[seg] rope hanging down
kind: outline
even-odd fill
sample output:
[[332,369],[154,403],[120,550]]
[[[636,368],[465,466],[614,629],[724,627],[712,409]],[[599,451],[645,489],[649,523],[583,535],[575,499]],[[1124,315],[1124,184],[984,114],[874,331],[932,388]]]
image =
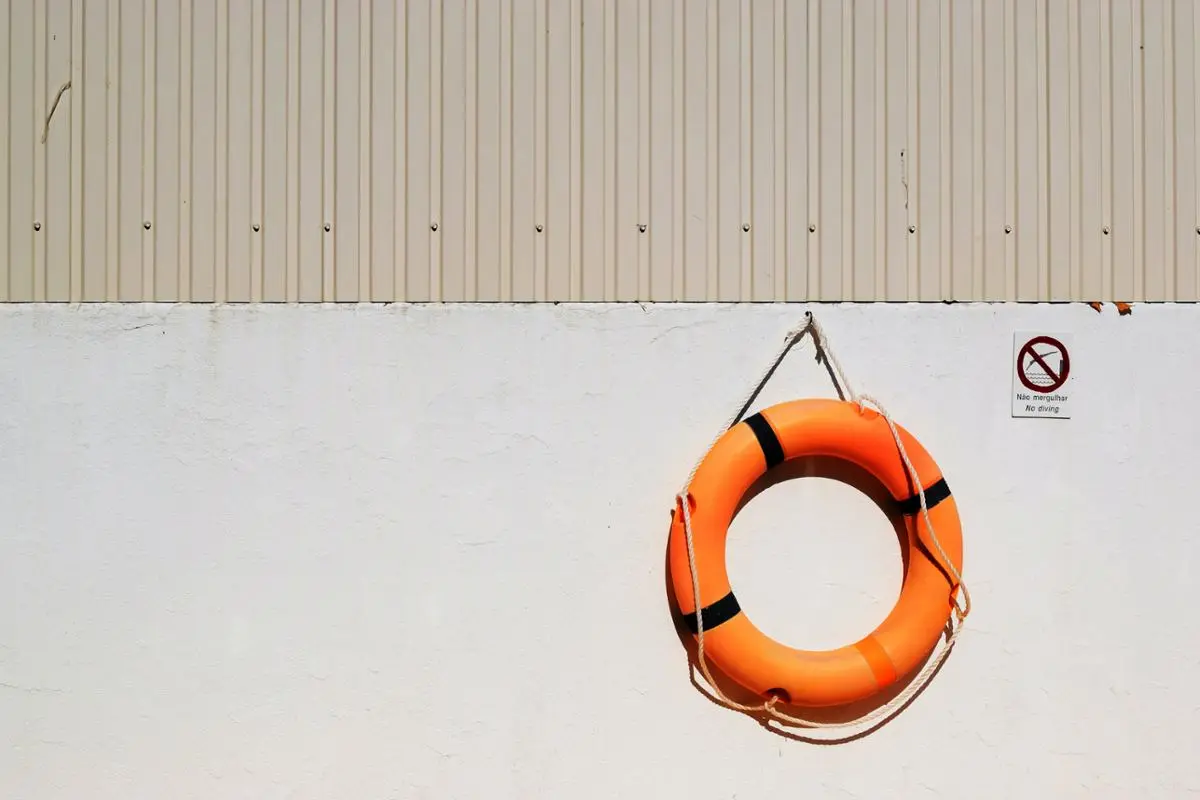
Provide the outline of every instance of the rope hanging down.
[[[854,393],[822,329],[811,312],[806,312],[806,323],[789,331],[779,352],[748,394],[740,407],[714,439],[693,468],[676,500],[682,511],[695,609],[697,634],[697,659],[701,672],[721,703],[730,709],[745,712],[764,712],[776,720],[808,728],[835,730],[861,727],[888,716],[918,693],[945,660],[962,630],[971,608],[970,595],[960,573],[944,550],[930,519],[922,482],[905,449],[895,423],[881,403],[869,395]],[[773,696],[762,704],[751,706],[735,702],[723,692],[710,673],[705,655],[704,632],[700,586],[695,560],[689,498],[690,487],[701,464],[726,431],[738,423],[789,351],[806,333],[813,338],[818,358],[824,357],[832,365],[836,381],[861,413],[870,403],[884,419],[889,427],[906,468],[918,493],[922,517],[936,550],[951,573],[962,596],[960,604],[957,590],[952,600],[954,617],[950,632],[936,657],[931,659],[896,697],[860,718],[846,722],[821,722],[789,715],[776,709],[779,698]]]

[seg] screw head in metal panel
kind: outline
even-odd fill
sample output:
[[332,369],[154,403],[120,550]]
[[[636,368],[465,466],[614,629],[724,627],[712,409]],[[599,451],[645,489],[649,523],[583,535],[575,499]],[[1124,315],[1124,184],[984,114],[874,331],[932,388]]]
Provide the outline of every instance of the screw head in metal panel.
[[432,231],[436,232],[437,231],[439,226],[437,222],[433,222],[430,227]]
[[1013,229],[1011,225],[1006,225],[1004,228],[1004,232],[1007,234],[1011,234]]
[[639,223],[638,228],[639,232],[644,233],[645,233],[647,229],[647,225],[644,223]]
[[42,226],[40,222],[41,221],[35,221],[33,224],[33,229],[36,231],[40,231]]
[[751,228],[750,222],[749,224],[748,222],[743,224],[742,229],[745,232],[749,232]]
[[544,231],[544,226],[541,224],[537,224],[535,227],[536,232],[540,233]]
[[1102,233],[1105,235],[1109,235],[1110,234],[1110,230],[1109,226],[1104,226],[1102,229]]
[[260,224],[255,222],[252,226],[253,231],[255,232],[259,232],[261,228]]
[[1197,226],[1196,231],[1197,235],[1200,235],[1200,226]]
[[916,227],[915,225],[911,225],[908,228],[908,232],[913,235],[916,231]]
[[143,223],[143,225],[144,229],[149,230],[150,230],[152,225],[151,221],[147,220],[146,219]]
[[329,222],[325,222],[327,223],[324,223],[324,229],[327,233],[331,231],[331,225]]
[[817,229],[817,225],[809,223],[808,230],[811,233],[815,233]]

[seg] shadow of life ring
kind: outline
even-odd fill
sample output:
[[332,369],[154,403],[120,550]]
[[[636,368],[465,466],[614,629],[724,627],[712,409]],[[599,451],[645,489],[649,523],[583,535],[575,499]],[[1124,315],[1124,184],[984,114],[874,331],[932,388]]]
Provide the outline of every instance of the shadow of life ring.
[[[688,495],[695,565],[700,586],[705,653],[729,678],[754,694],[800,707],[833,707],[868,698],[905,678],[931,654],[954,611],[958,586],[952,575],[962,575],[962,530],[956,504],[939,467],[918,440],[897,424],[898,434],[921,482],[930,519],[943,551],[955,569],[946,569],[923,523],[919,496],[884,416],[852,402],[830,399],[801,399],[774,405],[732,426],[714,445],[695,472]],[[833,650],[815,651],[793,649],[764,635],[741,609],[730,585],[725,557],[728,529],[742,497],[765,472],[789,459],[822,456],[846,460],[869,472],[885,487],[903,515],[910,555],[899,598],[881,625],[861,640]],[[686,626],[697,635],[697,619],[682,510],[677,498],[671,526],[668,553],[672,589]]]

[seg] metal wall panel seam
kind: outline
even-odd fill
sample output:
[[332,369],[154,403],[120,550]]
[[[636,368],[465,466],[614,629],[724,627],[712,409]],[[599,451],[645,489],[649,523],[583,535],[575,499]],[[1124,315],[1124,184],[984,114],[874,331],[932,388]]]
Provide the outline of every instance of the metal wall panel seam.
[[248,302],[252,295],[253,266],[258,258],[258,242],[262,237],[262,219],[255,201],[257,157],[254,145],[256,141],[254,55],[254,46],[256,3],[229,0],[227,11],[228,24],[226,33],[229,39],[227,87],[228,143],[226,234],[229,263],[225,264],[227,300],[231,302]]
[[[251,217],[263,231],[269,232],[265,219],[264,196],[265,171],[264,156],[265,96],[265,0],[255,0],[252,21],[252,46],[251,135],[250,173],[251,189]],[[251,238],[251,256],[249,280],[250,302],[261,302],[263,298],[264,248],[264,235],[258,235]]]
[[719,0],[709,0],[706,10],[706,96],[707,126],[705,141],[708,167],[706,177],[707,205],[706,226],[707,238],[706,277],[702,298],[708,300],[715,299],[718,291],[720,262],[719,239],[721,219],[719,200],[720,148],[719,129],[720,110],[719,101],[719,16]]
[[367,300],[373,296],[372,271],[375,255],[373,251],[371,237],[372,205],[372,154],[373,91],[374,87],[372,63],[373,44],[372,40],[373,22],[371,0],[360,0],[358,20],[359,67],[358,124],[358,236],[358,268],[356,296],[346,300]]
[[1135,3],[1130,54],[1133,76],[1133,107],[1132,111],[1133,129],[1133,237],[1132,289],[1129,300],[1139,301],[1144,300],[1146,243],[1145,238],[1145,154],[1145,36],[1144,21],[1145,1]]
[[970,270],[971,286],[967,298],[972,301],[982,300],[986,296],[985,271],[985,243],[987,228],[985,181],[985,95],[984,65],[987,45],[984,33],[984,11],[983,0],[974,0],[972,8],[972,150],[972,232],[971,243],[972,265]]
[[856,254],[854,244],[855,225],[858,221],[854,212],[856,147],[854,103],[856,82],[854,65],[855,47],[854,27],[856,6],[852,3],[843,3],[841,7],[842,39],[842,72],[841,125],[845,135],[842,142],[840,170],[842,181],[841,206],[841,279],[840,294],[847,299],[856,299],[855,279]]
[[672,50],[671,55],[671,90],[672,112],[671,161],[673,171],[671,185],[672,234],[671,247],[671,291],[667,299],[677,300],[685,297],[685,241],[687,182],[686,169],[686,115],[685,104],[686,90],[685,77],[686,49],[684,3],[675,3],[673,7],[671,31]]
[[514,254],[513,209],[513,139],[512,135],[514,94],[513,77],[513,0],[500,0],[500,25],[497,32],[500,37],[500,191],[499,195],[500,245],[499,301],[512,302],[512,277]]
[[[533,211],[535,240],[531,299],[536,302],[545,302],[549,295],[548,267],[549,259],[549,236],[546,232],[550,166],[549,159],[549,26],[549,0],[535,0],[536,4],[534,25],[535,47],[535,82],[536,86],[534,110],[534,207]],[[468,185],[467,197],[472,198],[471,189]],[[468,264],[473,264],[473,256],[468,256]],[[473,46],[469,38],[468,49]],[[472,127],[468,121],[468,131]]]
[[570,39],[570,150],[569,245],[569,263],[570,276],[567,300],[578,300],[582,298],[584,281],[583,268],[583,240],[582,231],[584,218],[583,195],[583,99],[582,95],[583,77],[583,0],[568,0],[570,9],[569,35]]
[[741,229],[741,234],[734,233],[740,246],[735,288],[732,284],[726,291],[730,297],[740,301],[753,300],[754,290],[755,226],[754,185],[756,175],[754,168],[754,73],[753,31],[749,0],[740,0],[738,7],[738,26],[737,53],[739,101],[738,160],[739,167],[737,199],[740,211],[740,220],[734,230]]
[[300,140],[302,133],[302,124],[300,112],[301,94],[301,60],[304,56],[301,30],[302,14],[298,2],[288,5],[286,16],[287,24],[286,118],[287,122],[287,133],[285,141],[285,185],[283,195],[286,203],[285,224],[285,258],[283,299],[287,302],[298,302],[300,298],[300,267],[302,234],[301,225],[300,198],[302,179],[301,173]]
[[943,300],[954,299],[954,291],[952,269],[953,247],[953,164],[954,132],[952,126],[952,119],[954,79],[953,42],[951,35],[954,4],[942,2],[939,6],[940,45],[939,50],[939,141],[940,145],[939,186],[940,238],[938,252],[938,285],[936,293],[924,290],[921,296]]
[[466,11],[466,62],[465,71],[466,101],[464,187],[464,273],[462,277],[462,299],[469,301],[478,301],[479,189],[479,129],[479,27],[478,23],[479,0],[469,0]]
[[603,4],[602,65],[603,128],[602,167],[600,171],[602,181],[600,222],[603,278],[601,282],[604,301],[618,300],[618,225],[620,198],[618,192],[618,162],[619,148],[617,66],[618,31],[617,26],[617,0],[609,0]]
[[407,300],[408,250],[407,246],[408,216],[407,189],[408,185],[408,52],[408,3],[395,5],[395,14],[393,80],[393,170],[392,179],[393,201],[393,300],[402,301]]
[[1175,114],[1176,99],[1175,86],[1176,65],[1174,47],[1174,31],[1175,25],[1174,0],[1165,0],[1163,7],[1162,41],[1163,79],[1163,119],[1164,141],[1163,199],[1165,210],[1162,223],[1164,260],[1161,287],[1155,295],[1159,297],[1177,297],[1177,267],[1178,249],[1177,238],[1174,233],[1177,229],[1177,172],[1178,168],[1175,155],[1175,140],[1177,133]]
[[142,251],[142,291],[140,300],[151,301],[155,296],[155,282],[156,273],[154,215],[157,206],[155,189],[157,164],[156,105],[157,86],[156,69],[157,31],[156,8],[155,3],[145,2],[143,6],[143,64],[141,73],[143,93],[142,108],[142,136],[140,153],[142,157],[142,186],[141,199],[143,220]]
[[423,235],[429,236],[428,299],[432,302],[440,302],[443,297],[443,245],[444,235],[441,228],[445,212],[443,190],[444,166],[443,139],[443,109],[444,103],[443,56],[445,45],[443,18],[443,3],[437,2],[431,4],[429,39],[430,45],[429,70],[430,124],[429,145],[430,183],[429,197],[430,207],[430,223],[428,232]]
[[878,0],[875,10],[875,36],[874,108],[875,116],[873,129],[875,133],[875,218],[873,264],[874,275],[873,296],[877,301],[887,298],[887,283],[889,266],[888,251],[888,237],[891,217],[887,200],[892,161],[888,156],[888,131],[889,107],[887,89],[887,65],[888,57],[886,0]]
[[232,128],[230,118],[230,71],[229,2],[238,0],[218,0],[216,5],[215,44],[216,83],[214,103],[215,147],[213,182],[214,255],[213,300],[217,303],[228,302],[228,278],[230,257],[229,230],[231,224],[250,225],[248,219],[236,220],[231,217],[229,151],[232,138]]
[[[1194,144],[1193,145],[1193,165],[1195,174],[1193,180],[1193,206],[1195,213],[1194,223],[1197,237],[1197,243],[1194,249],[1194,258],[1192,286],[1195,293],[1190,300],[1200,300],[1200,154],[1200,102],[1200,52],[1194,47],[1192,51],[1193,65],[1193,89],[1194,95],[1192,102]],[[1193,20],[1193,42],[1200,42],[1200,10],[1194,4],[1192,8]]]
[[[651,84],[651,29],[650,0],[638,0],[638,123],[637,190],[638,197],[635,221],[637,228],[637,285],[632,299],[648,298],[652,295],[653,277],[651,271],[650,241],[653,233],[649,232],[647,222],[651,213],[650,182],[651,169],[650,154],[652,135]],[[544,272],[547,265],[543,262],[540,269]]]
[[[636,181],[630,198],[628,147],[630,138],[626,129],[632,121],[636,138],[637,113],[630,114],[628,103],[637,101],[637,59],[629,59],[629,42],[637,46],[637,37],[626,35],[627,14],[621,12],[628,9],[630,0],[607,1],[604,10],[604,91],[605,120],[604,149],[604,243],[605,301],[624,300],[628,262],[624,259],[632,234],[628,215],[630,205],[637,205]],[[634,73],[632,92],[626,81],[631,66]],[[634,142],[634,168],[638,143]]]
[[1037,189],[1036,286],[1035,293],[1022,299],[1035,300],[1049,295],[1050,285],[1049,271],[1051,238],[1050,225],[1050,140],[1049,61],[1048,10],[1047,0],[1037,0],[1035,20],[1037,64],[1037,173],[1036,185]]
[[67,302],[71,300],[72,264],[72,247],[75,229],[78,223],[72,195],[73,173],[78,163],[77,154],[72,151],[72,131],[82,105],[79,91],[72,88],[70,80],[74,65],[72,45],[72,1],[57,0],[48,5],[46,23],[45,94],[41,149],[45,179],[43,233],[39,238],[44,247],[45,281],[45,302]]
[[0,107],[6,110],[0,121],[0,303],[10,302],[10,283],[13,264],[12,244],[13,234],[11,222],[11,204],[15,194],[10,172],[12,132],[14,116],[10,87],[14,49],[12,26],[12,3],[4,3],[0,9],[0,41],[6,45],[4,52],[0,57]]
[[1078,298],[1082,290],[1082,204],[1082,149],[1080,141],[1081,131],[1082,101],[1080,84],[1081,80],[1080,29],[1079,6],[1068,8],[1068,56],[1067,60],[1068,80],[1069,127],[1068,140],[1070,156],[1069,209],[1069,231],[1070,271],[1067,284],[1069,298]]
[[787,231],[789,224],[789,207],[787,201],[787,157],[788,152],[787,105],[787,50],[785,0],[773,0],[773,82],[772,133],[773,213],[773,242],[772,285],[771,298],[777,300],[786,297],[786,282],[789,262],[787,244]]
[[193,162],[192,131],[193,71],[192,0],[180,0],[179,49],[177,55],[179,62],[178,136],[179,140],[178,170],[179,194],[176,205],[178,215],[177,242],[176,289],[174,298],[181,302],[192,302],[192,255],[191,232],[193,217]]
[[[33,302],[45,302],[47,281],[46,254],[46,240],[48,236],[57,235],[57,222],[49,217],[46,197],[48,177],[47,170],[46,145],[50,141],[48,135],[44,142],[39,139],[34,146],[33,214],[35,222],[34,232],[47,231],[42,235],[34,236],[32,252],[33,273],[32,298]],[[47,116],[48,86],[48,55],[47,0],[34,0],[34,67],[32,71],[34,89],[33,120],[45,120]]]
[[71,99],[70,112],[70,213],[69,217],[70,243],[69,247],[70,267],[68,297],[70,302],[77,303],[83,300],[84,264],[85,255],[83,235],[85,227],[84,182],[86,154],[84,150],[84,129],[88,89],[84,77],[84,12],[82,0],[72,0],[70,36],[71,49],[70,62]]
[[923,196],[923,189],[920,179],[920,99],[919,68],[921,55],[919,33],[919,9],[918,0],[908,0],[907,27],[906,73],[908,89],[906,99],[908,116],[906,148],[902,156],[902,180],[906,188],[906,223],[908,235],[906,261],[906,296],[888,299],[912,301],[920,297],[920,239],[921,233],[920,202]]
[[334,217],[336,184],[336,50],[336,0],[322,0],[323,13],[321,63],[322,108],[321,145],[321,213],[322,245],[320,302],[329,302],[335,299],[336,269],[335,226],[337,222]]
[[1138,115],[1133,94],[1137,84],[1133,54],[1137,46],[1133,22],[1134,8],[1132,2],[1113,3],[1113,17],[1111,30],[1113,109],[1113,216],[1111,237],[1113,241],[1113,293],[1129,297],[1133,296],[1137,241],[1135,217],[1137,188],[1134,179],[1136,174],[1137,150],[1135,129]]
[[821,241],[824,235],[822,227],[824,221],[822,197],[820,189],[822,173],[820,128],[821,98],[821,73],[820,0],[808,0],[806,33],[807,41],[806,99],[807,103],[806,126],[807,157],[806,161],[808,226],[809,231],[807,252],[805,297],[815,299],[821,297]]
[[1006,123],[1005,138],[1005,170],[1006,182],[1005,195],[1006,223],[1004,301],[1014,301],[1017,295],[1017,241],[1023,232],[1017,229],[1018,215],[1017,176],[1016,61],[1016,0],[1004,0],[1005,6],[1004,36],[1005,40],[1005,119]]
[[1114,164],[1113,145],[1113,54],[1112,31],[1112,0],[1101,4],[1100,36],[1101,82],[1101,170],[1102,264],[1101,279],[1103,296],[1111,296],[1114,282],[1113,269],[1113,175]]

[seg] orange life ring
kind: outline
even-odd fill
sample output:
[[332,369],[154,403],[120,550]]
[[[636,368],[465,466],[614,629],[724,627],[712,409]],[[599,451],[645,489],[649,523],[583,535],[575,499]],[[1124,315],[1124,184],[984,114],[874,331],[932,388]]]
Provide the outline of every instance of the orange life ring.
[[[802,399],[774,405],[732,426],[714,445],[693,476],[688,495],[695,565],[700,586],[705,653],[728,677],[755,694],[805,708],[839,705],[866,698],[890,686],[915,669],[934,648],[953,611],[962,567],[962,533],[957,507],[938,465],[914,437],[897,424],[898,434],[922,484],[930,519],[942,549],[955,568],[947,571],[923,526],[919,497],[884,416],[854,403],[830,399]],[[890,613],[873,632],[858,642],[833,650],[809,651],[787,647],[760,632],[741,609],[731,589],[725,562],[726,535],[739,501],[761,474],[784,461],[804,456],[826,456],[850,461],[870,473],[884,485],[904,516],[910,554],[900,596]],[[669,566],[674,596],[693,636],[698,630],[682,512],[677,498],[669,540]]]

